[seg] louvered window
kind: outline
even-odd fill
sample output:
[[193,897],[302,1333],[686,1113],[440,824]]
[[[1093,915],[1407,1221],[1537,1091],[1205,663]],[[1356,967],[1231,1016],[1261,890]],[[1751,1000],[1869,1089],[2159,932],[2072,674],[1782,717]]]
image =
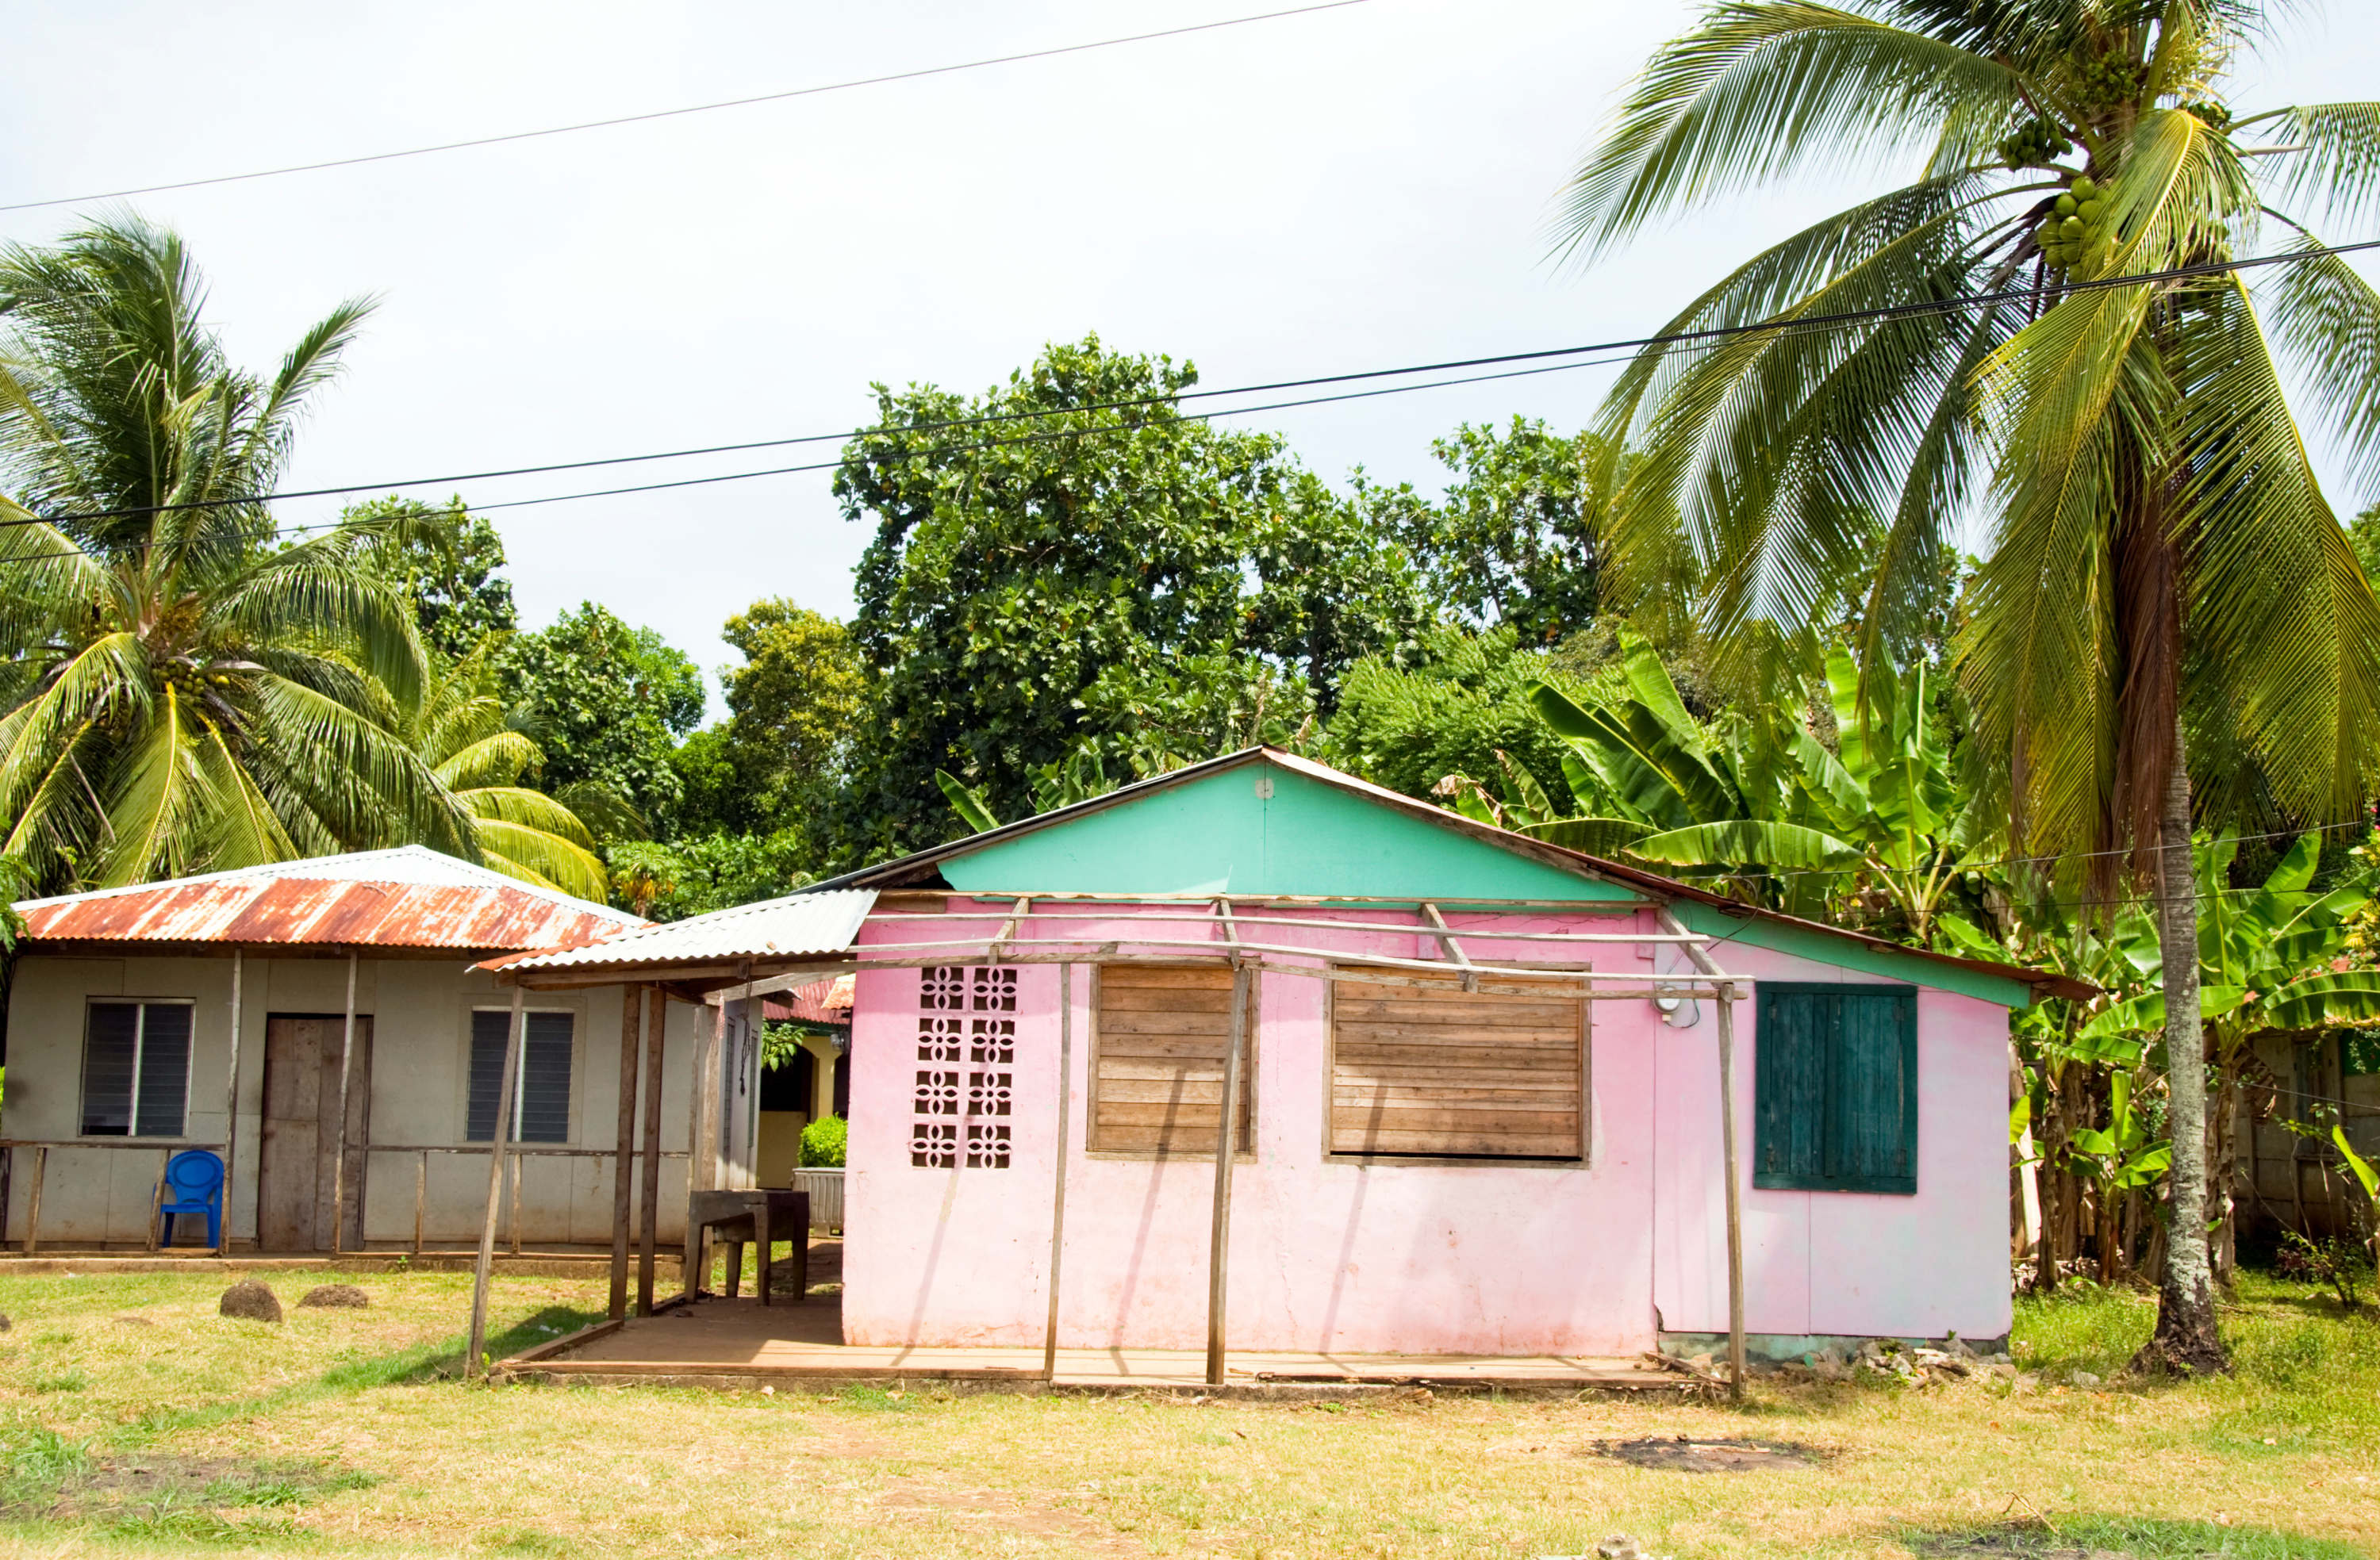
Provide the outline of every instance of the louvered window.
[[88,1006],[80,1131],[86,1136],[184,1136],[190,1062],[192,1008],[188,1002],[94,1001]]
[[[1088,1146],[1092,1152],[1159,1155],[1214,1155],[1219,1145],[1225,1067],[1230,1038],[1233,972],[1220,965],[1176,966],[1107,964],[1099,968]],[[1234,1150],[1252,1152],[1256,1065],[1255,977],[1250,973]]]
[[[511,1142],[565,1143],[569,1141],[575,1018],[569,1012],[530,1011],[524,1014],[525,1054],[514,1100]],[[483,1010],[473,1012],[466,1142],[488,1142],[493,1139],[499,1085],[511,1016],[509,1010]]]
[[1916,1003],[1914,987],[1761,983],[1756,993],[1755,1187],[1771,1189],[1912,1194],[1917,1191]]
[[1586,1008],[1574,983],[1525,983],[1500,976],[1498,986],[1524,987],[1512,992],[1465,992],[1452,976],[1443,983],[1421,977],[1417,986],[1334,982],[1331,998],[1331,1094],[1328,1130],[1331,1152],[1343,1155],[1572,1161],[1585,1157]]

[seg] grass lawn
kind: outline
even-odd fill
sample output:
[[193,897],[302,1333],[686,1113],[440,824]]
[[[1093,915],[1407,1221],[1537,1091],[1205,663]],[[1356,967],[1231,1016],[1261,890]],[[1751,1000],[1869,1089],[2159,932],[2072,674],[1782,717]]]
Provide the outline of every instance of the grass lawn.
[[[2021,1309],[2016,1350],[2044,1389],[1763,1384],[1747,1409],[1622,1400],[1437,1402],[1362,1408],[1038,1397],[856,1388],[833,1397],[466,1385],[456,1380],[468,1277],[418,1274],[357,1279],[374,1300],[369,1311],[296,1310],[309,1276],[274,1276],[289,1319],[279,1326],[217,1318],[220,1276],[0,1277],[0,1554],[308,1553],[394,1554],[1512,1556],[1590,1554],[1606,1536],[1633,1534],[1651,1554],[1684,1557],[2027,1554],[2324,1557],[2380,1554],[2380,1327],[2303,1288],[2251,1276],[2225,1320],[2240,1372],[2218,1383],[2095,1391],[2049,1385],[2077,1369],[2112,1377],[2153,1320],[2148,1297],[2098,1292]],[[1597,1441],[1683,1435],[1799,1442],[1825,1454],[1813,1469],[1711,1475],[1645,1469],[1592,1454]],[[501,1353],[592,1320],[603,1301],[601,1280],[500,1279]]]

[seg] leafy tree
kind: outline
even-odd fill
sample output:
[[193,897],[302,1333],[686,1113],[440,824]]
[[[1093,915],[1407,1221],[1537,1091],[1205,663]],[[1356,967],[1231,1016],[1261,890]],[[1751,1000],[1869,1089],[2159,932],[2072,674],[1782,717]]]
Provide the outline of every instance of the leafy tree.
[[[1870,577],[1862,654],[1871,668],[1907,654],[1925,582],[1972,510],[1991,510],[1991,544],[1969,596],[1960,659],[1982,750],[1998,757],[2022,840],[2095,867],[2102,890],[2124,864],[2156,884],[2170,1050],[2193,1056],[2200,1037],[2189,852],[2193,809],[2215,820],[2252,784],[2301,820],[2344,816],[2366,788],[2380,717],[2380,606],[2319,488],[2283,386],[2286,365],[2311,411],[2346,440],[2356,480],[2380,476],[2380,298],[2341,258],[2318,255],[2314,221],[2365,212],[2380,164],[2380,103],[2291,105],[2237,118],[2223,95],[2228,64],[2257,39],[2265,8],[2244,0],[2021,0],[1983,7],[1929,0],[1736,0],[1658,52],[1572,185],[1565,228],[1578,256],[1604,253],[1658,219],[1736,189],[1819,167],[1923,153],[1920,178],[1827,219],[1741,265],[1670,323],[1671,332],[1773,320],[1779,328],[1646,351],[1620,377],[1602,431],[1632,452],[1606,553],[1620,597],[1697,619],[1746,675],[1766,657],[1812,650],[1846,573]],[[2171,1075],[2173,1245],[2144,1368],[2223,1369],[2205,1241],[2204,1076],[2186,1066]],[[2299,260],[2261,271],[2126,283],[2122,278],[2224,261],[2275,229]],[[1845,327],[1791,330],[1796,319],[1896,309]],[[1940,299],[2004,293],[2008,302],[1943,309]]]
[[330,379],[369,310],[360,300],[343,304],[306,332],[269,378],[238,369],[200,318],[204,286],[178,236],[128,217],[79,231],[58,248],[0,250],[0,849],[22,857],[45,889],[128,882],[411,840],[473,858],[469,819],[430,769],[383,722],[390,701],[416,697],[425,668],[407,607],[380,571],[396,550],[441,543],[445,520],[434,514],[361,514],[283,550],[265,507],[310,393]]
[[632,627],[602,606],[587,601],[543,631],[514,635],[497,653],[496,666],[524,729],[534,732],[544,756],[547,782],[558,788],[589,781],[609,788],[666,835],[684,795],[684,784],[672,758],[675,738],[694,729],[704,710],[705,692],[698,668],[651,629]]
[[808,843],[798,831],[787,830],[772,835],[715,833],[674,841],[624,840],[611,844],[606,853],[611,866],[613,901],[652,920],[669,921],[783,896],[808,882]]
[[1434,455],[1455,475],[1441,503],[1426,502],[1407,484],[1392,489],[1359,487],[1366,513],[1401,538],[1418,563],[1431,599],[1451,605],[1475,626],[1506,625],[1525,644],[1547,646],[1590,624],[1597,609],[1597,529],[1602,516],[1601,496],[1615,466],[1606,441],[1593,433],[1557,437],[1543,421],[1516,417],[1502,434],[1492,426],[1465,424],[1432,444]]
[[697,810],[716,828],[742,830],[804,828],[838,778],[859,707],[863,681],[844,624],[783,599],[765,599],[726,623],[722,636],[745,657],[745,664],[720,672],[730,718],[714,732],[697,732],[680,751],[679,771],[687,780],[688,815]]
[[432,650],[453,659],[470,656],[492,635],[512,633],[518,625],[511,582],[500,573],[507,561],[501,538],[488,519],[470,514],[460,497],[450,499],[442,511],[418,501],[391,496],[351,506],[344,513],[350,518],[402,516],[420,521],[440,514],[443,524],[422,529],[422,540],[396,550],[383,565],[384,574],[412,604],[420,636]]
[[[468,817],[473,842],[485,864],[527,881],[601,902],[608,893],[609,877],[588,825],[568,804],[522,782],[543,769],[543,752],[504,703],[492,662],[498,641],[491,639],[458,661],[436,665],[421,685],[420,695],[395,722],[397,732],[411,746]],[[573,798],[601,818],[616,819],[625,808],[593,783],[581,781]]]
[[1426,631],[1404,656],[1374,656],[1358,662],[1342,680],[1339,707],[1320,735],[1319,756],[1327,762],[1410,797],[1427,798],[1450,774],[1486,775],[1499,772],[1499,753],[1510,756],[1542,786],[1561,784],[1562,743],[1528,700],[1529,686],[1544,681],[1583,696],[1584,682],[1559,669],[1545,652],[1521,647],[1513,626],[1501,623],[1476,633],[1451,624]]
[[1182,415],[1174,400],[1196,377],[1187,364],[1111,353],[1093,338],[1055,347],[978,399],[923,386],[898,393],[878,386],[880,430],[848,444],[835,487],[847,515],[877,528],[858,572],[852,637],[868,683],[837,843],[854,857],[933,842],[953,828],[932,777],[943,768],[983,787],[995,812],[1011,816],[1028,805],[1028,774],[1090,740],[1111,752],[1129,745],[1140,691],[1169,676],[1242,678],[1251,658],[1268,663],[1327,713],[1347,666],[1395,640],[1425,616],[1400,550],[1366,528],[1348,502],[1296,465],[1273,435],[1220,429]]

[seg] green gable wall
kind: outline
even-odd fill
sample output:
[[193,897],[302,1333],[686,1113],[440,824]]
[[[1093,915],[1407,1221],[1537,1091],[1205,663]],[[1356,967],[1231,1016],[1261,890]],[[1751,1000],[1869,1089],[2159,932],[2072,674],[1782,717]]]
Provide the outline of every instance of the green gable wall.
[[[946,859],[940,865],[946,881],[960,889],[1128,893],[1210,893],[1627,901],[1636,897],[1626,890],[1521,856],[1354,793],[1268,764],[1253,762]],[[1269,780],[1270,797],[1257,794]]]
[[[1275,895],[1633,901],[1632,890],[1547,865],[1310,777],[1264,763],[1250,763],[945,858],[940,870],[953,888],[963,891]],[[2026,1006],[2030,990],[2020,982],[1902,955],[1815,929],[1739,916],[1682,899],[1674,908],[1691,930],[1871,974],[1924,985],[2011,1007]]]

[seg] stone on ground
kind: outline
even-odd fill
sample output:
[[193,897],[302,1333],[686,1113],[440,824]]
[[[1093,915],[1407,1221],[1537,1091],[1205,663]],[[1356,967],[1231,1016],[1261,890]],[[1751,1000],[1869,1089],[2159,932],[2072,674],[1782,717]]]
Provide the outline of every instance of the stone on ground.
[[272,1290],[261,1282],[249,1278],[235,1284],[224,1292],[219,1304],[219,1313],[225,1317],[276,1323],[284,1321],[282,1307]]
[[358,1287],[348,1284],[322,1285],[309,1290],[298,1302],[298,1307],[368,1308],[370,1303],[368,1294]]

